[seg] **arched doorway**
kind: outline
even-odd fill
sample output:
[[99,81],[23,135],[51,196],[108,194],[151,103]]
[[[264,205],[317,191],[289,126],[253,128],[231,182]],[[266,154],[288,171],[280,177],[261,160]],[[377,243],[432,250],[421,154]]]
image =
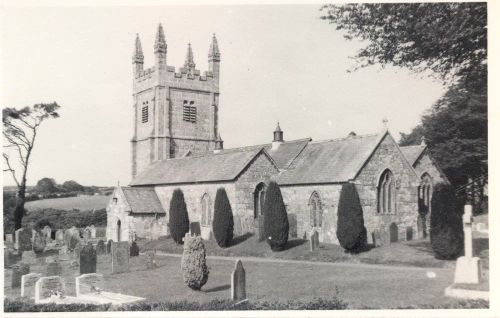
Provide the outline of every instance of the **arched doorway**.
[[117,242],[120,242],[121,240],[121,220],[118,220],[117,223],[117,232],[116,234]]
[[390,228],[389,226],[390,237],[390,241],[391,243],[396,242],[398,242],[398,227],[396,223],[391,223]]

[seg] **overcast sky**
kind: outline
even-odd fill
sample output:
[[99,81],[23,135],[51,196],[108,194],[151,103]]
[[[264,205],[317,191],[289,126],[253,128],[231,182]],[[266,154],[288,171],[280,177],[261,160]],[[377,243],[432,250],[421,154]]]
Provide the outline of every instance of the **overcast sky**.
[[[444,88],[439,81],[420,77],[403,69],[374,67],[347,73],[353,62],[349,57],[354,55],[363,43],[346,41],[333,26],[320,19],[319,5],[208,6],[57,8],[4,8],[1,31],[1,106],[18,107],[56,100],[61,106],[61,118],[47,121],[42,125],[33,155],[28,176],[28,184],[34,184],[43,177],[52,177],[59,183],[72,179],[85,185],[103,185],[128,184],[130,177],[132,122],[132,69],[131,60],[135,34],[140,34],[145,56],[145,67],[152,67],[154,37],[159,22],[163,23],[168,47],[167,64],[179,67],[183,64],[188,42],[192,44],[197,69],[207,71],[207,55],[212,33],[216,33],[222,56],[221,66],[220,131],[226,148],[270,142],[278,119],[286,140],[308,137],[318,140],[342,137],[354,130],[357,134],[375,133],[382,129],[382,118],[387,117],[391,134],[399,140],[399,132],[409,132],[419,121],[421,114],[443,94]],[[10,177],[4,174],[4,185],[12,184]]]

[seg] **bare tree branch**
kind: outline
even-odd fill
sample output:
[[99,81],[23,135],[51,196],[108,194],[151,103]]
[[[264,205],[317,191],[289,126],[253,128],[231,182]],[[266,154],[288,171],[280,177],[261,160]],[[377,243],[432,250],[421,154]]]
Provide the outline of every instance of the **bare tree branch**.
[[19,183],[15,174],[15,170],[13,169],[12,168],[10,164],[8,154],[7,156],[4,152],[3,155],[3,156],[5,160],[6,164],[8,168],[9,169],[5,169],[2,171],[10,171],[15,182],[18,187],[20,186],[20,183]]

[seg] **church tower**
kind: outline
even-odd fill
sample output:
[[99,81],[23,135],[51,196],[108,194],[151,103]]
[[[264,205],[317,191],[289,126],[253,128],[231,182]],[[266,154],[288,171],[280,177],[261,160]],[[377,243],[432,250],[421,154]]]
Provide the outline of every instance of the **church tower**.
[[194,154],[214,150],[218,134],[219,79],[220,71],[220,54],[216,37],[212,37],[208,55],[209,69],[201,75],[195,64],[193,50],[189,42],[184,66],[176,70],[175,67],[167,65],[167,44],[163,28],[160,23],[157,30],[154,47],[155,60],[152,67],[144,69],[144,57],[139,35],[136,37],[134,53],[132,58],[133,70],[133,89],[134,133],[131,141],[132,151],[132,178],[156,161],[183,156],[188,153]]

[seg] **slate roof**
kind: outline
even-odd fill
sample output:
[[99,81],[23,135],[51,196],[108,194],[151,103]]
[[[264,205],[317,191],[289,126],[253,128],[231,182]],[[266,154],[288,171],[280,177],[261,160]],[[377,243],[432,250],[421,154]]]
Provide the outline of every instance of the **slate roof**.
[[250,146],[237,148],[232,148],[221,150],[221,153],[227,153],[237,151],[242,151],[256,149],[260,149],[264,148],[274,161],[276,165],[280,170],[288,168],[290,164],[299,154],[307,145],[311,140],[311,138],[306,138],[295,140],[282,142],[276,150],[272,150],[272,143],[257,145]]
[[310,142],[297,158],[293,161],[288,170],[283,171],[278,178],[278,183],[284,185],[298,184],[346,182],[354,178],[373,152],[387,132],[384,133],[360,136],[350,136],[345,138],[332,140],[314,142]]
[[408,146],[400,147],[401,150],[403,154],[407,159],[409,163],[413,166],[426,148],[426,146],[424,145],[416,145],[414,146]]
[[132,213],[165,213],[165,212],[155,191],[154,188],[136,187],[138,188],[126,187],[121,187],[126,200],[130,207]]
[[145,185],[174,184],[193,183],[234,180],[260,152],[266,152],[263,148],[255,148],[243,148],[232,151],[226,151],[218,153],[206,153],[203,155],[195,155],[186,157],[169,159],[160,161],[153,164],[135,178],[130,184],[134,186]]

